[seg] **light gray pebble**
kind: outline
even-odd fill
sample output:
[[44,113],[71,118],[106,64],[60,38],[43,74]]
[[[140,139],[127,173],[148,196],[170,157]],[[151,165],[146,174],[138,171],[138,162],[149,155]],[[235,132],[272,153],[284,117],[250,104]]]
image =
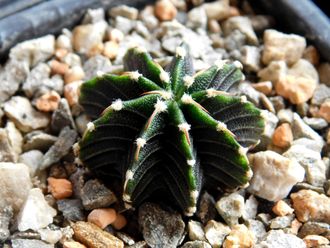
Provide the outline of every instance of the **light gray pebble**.
[[311,103],[319,106],[320,105],[325,101],[328,99],[330,99],[330,87],[329,87],[324,84],[319,84],[314,92],[311,102]]
[[248,72],[256,72],[260,70],[260,59],[261,55],[260,52],[260,48],[259,48],[255,46],[250,46],[244,45],[246,46],[241,47],[240,52],[241,55],[240,60],[242,62],[244,70]]
[[88,80],[94,77],[99,72],[105,73],[109,72],[109,71],[111,67],[111,61],[106,57],[101,55],[97,55],[90,58],[85,62],[83,67],[85,74],[85,79]]
[[258,242],[259,241],[260,241],[266,233],[266,230],[264,225],[263,222],[262,222],[258,220],[250,219],[246,221],[246,224],[248,228],[255,236]]
[[303,238],[308,235],[315,235],[330,236],[330,224],[321,222],[307,222],[303,224],[303,226],[299,229],[298,236],[301,238]]
[[262,241],[258,244],[253,247],[258,248],[286,248],[290,247],[299,248],[306,248],[306,246],[303,240],[294,235],[290,234],[286,234],[281,230],[272,230],[267,233]]
[[316,152],[321,153],[323,147],[323,143],[321,143],[317,141],[311,139],[305,138],[301,138],[294,140],[291,145],[301,145]]
[[40,240],[28,239],[13,239],[12,242],[12,248],[47,248],[54,248],[54,245],[52,244],[48,244]]
[[283,229],[288,227],[291,226],[291,222],[292,222],[295,216],[296,215],[289,215],[287,216],[280,216],[275,218],[270,221],[270,228],[273,229]]
[[76,128],[68,102],[65,98],[61,98],[58,107],[53,113],[51,119],[51,128],[55,133],[59,133],[65,126],[68,126],[74,129]]
[[7,206],[3,207],[3,205],[0,209],[0,243],[4,242],[9,236],[10,235],[9,226],[11,220],[13,216],[13,210],[11,206]]
[[11,145],[9,140],[7,131],[3,128],[0,128],[0,161],[3,162],[16,162],[15,159],[16,159],[16,155]]
[[189,11],[187,17],[187,24],[186,22],[187,27],[194,29],[200,28],[205,29],[206,29],[207,23],[207,16],[204,8],[200,7],[196,7],[198,8],[194,8]]
[[23,142],[24,142],[23,146],[23,150],[26,151],[35,150],[39,150],[44,152],[48,150],[58,139],[57,137],[49,134],[42,131],[37,131],[39,130],[28,133],[24,137]]
[[130,7],[126,5],[118,5],[120,6],[113,7],[108,11],[109,15],[113,18],[115,18],[118,16],[124,17],[129,19],[132,20],[136,20],[138,16],[138,9],[134,8],[135,7]]
[[93,24],[97,22],[105,20],[105,13],[103,8],[98,8],[96,9],[88,9],[82,21],[82,24]]
[[246,44],[246,37],[243,33],[238,30],[235,30],[225,37],[224,42],[224,48],[229,51],[235,50],[239,50],[242,46]]
[[190,242],[186,242],[181,248],[211,248],[211,245],[208,243],[204,241],[188,241]]
[[68,220],[73,221],[80,221],[85,220],[85,215],[83,206],[80,199],[61,199],[63,200],[58,200],[57,203],[58,210],[62,212],[63,216]]
[[31,178],[35,176],[43,157],[43,153],[41,151],[37,150],[30,150],[20,155],[18,162],[22,163],[28,166],[29,168]]
[[125,34],[127,34],[133,29],[135,25],[135,21],[129,19],[121,16],[117,16],[115,19],[115,23],[114,26],[115,28],[120,30],[121,31]]

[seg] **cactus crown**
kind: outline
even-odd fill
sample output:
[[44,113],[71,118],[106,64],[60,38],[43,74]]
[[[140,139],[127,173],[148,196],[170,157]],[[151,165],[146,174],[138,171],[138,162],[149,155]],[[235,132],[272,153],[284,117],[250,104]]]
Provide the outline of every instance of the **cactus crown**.
[[226,189],[245,185],[252,175],[246,154],[249,147],[256,144],[264,128],[264,122],[259,110],[243,96],[241,97],[227,93],[231,87],[240,82],[244,76],[241,71],[241,64],[237,62],[220,61],[208,69],[195,74],[187,46],[183,45],[176,49],[176,54],[166,70],[153,61],[148,53],[140,48],[130,48],[124,58],[124,69],[130,71],[119,75],[104,74],[84,83],[81,87],[79,101],[87,113],[94,121],[88,124],[87,129],[79,143],[79,160],[99,176],[105,178],[119,179],[122,183],[122,198],[127,205],[137,206],[155,193],[162,194],[168,201],[173,202],[188,215],[194,214],[201,186]]

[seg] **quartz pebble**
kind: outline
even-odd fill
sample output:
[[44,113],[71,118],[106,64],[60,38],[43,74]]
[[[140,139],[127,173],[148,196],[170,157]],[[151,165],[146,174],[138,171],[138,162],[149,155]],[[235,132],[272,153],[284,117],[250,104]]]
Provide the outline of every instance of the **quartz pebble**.
[[254,238],[256,242],[261,241],[264,236],[266,233],[265,225],[259,220],[249,219],[251,220],[246,221],[245,223],[249,230],[254,234]]
[[113,41],[109,41],[104,44],[104,46],[103,55],[112,60],[115,59],[118,53],[119,47],[118,43],[117,43]]
[[211,248],[210,244],[204,241],[191,241],[187,242],[182,246],[180,247],[183,248]]
[[84,82],[80,81],[74,81],[64,86],[64,96],[67,101],[69,105],[70,106],[72,107],[78,104],[79,94],[79,88],[82,84]]
[[260,69],[260,49],[257,47],[253,46],[249,46],[245,45],[247,46],[243,46],[240,50],[241,55],[240,60],[244,66],[244,69],[249,72],[258,72]]
[[255,219],[256,216],[259,203],[255,197],[253,196],[255,195],[250,195],[248,199],[247,198],[244,205],[244,209],[243,216],[242,216],[245,220],[254,219]]
[[265,95],[269,95],[272,91],[272,88],[273,86],[271,81],[264,81],[260,82],[252,84],[252,87],[258,91],[264,93]]
[[286,76],[287,72],[287,66],[285,62],[283,61],[272,61],[264,68],[257,72],[258,77],[263,81],[270,81],[275,85],[277,81],[278,81]]
[[50,176],[47,180],[48,184],[48,190],[53,196],[56,200],[67,198],[71,196],[72,194],[72,185],[70,181],[66,179],[59,179],[51,177]]
[[308,235],[303,238],[303,239],[307,247],[307,248],[320,247],[324,246],[329,244],[329,240],[327,238],[317,235]]
[[43,157],[43,153],[41,151],[37,150],[30,150],[20,155],[19,159],[19,163],[22,163],[28,166],[29,168],[30,176],[33,177],[34,177],[39,167],[40,163]]
[[286,248],[290,247],[299,248],[306,248],[304,241],[294,235],[290,234],[286,234],[281,230],[272,230],[267,233],[262,241],[258,244],[253,247],[258,248],[266,248],[264,247],[271,248]]
[[313,96],[311,100],[311,103],[319,106],[320,105],[325,101],[328,99],[330,99],[330,87],[329,87],[324,84],[319,84],[314,92]]
[[255,153],[251,158],[250,164],[252,164],[253,174],[248,191],[262,198],[266,199],[270,201],[277,201],[287,196],[291,189],[297,182],[301,182],[304,178],[305,171],[301,165],[297,161],[288,159],[283,156],[272,151],[266,151]]
[[102,209],[95,209],[89,213],[88,218],[87,216],[88,221],[96,225],[102,229],[103,229],[110,224],[112,224],[116,219],[117,215],[115,210],[110,208],[104,208]]
[[283,216],[291,214],[294,212],[294,209],[289,206],[285,201],[281,200],[279,201],[277,201],[273,207],[272,210],[275,214],[279,216]]
[[205,234],[203,229],[203,225],[199,222],[192,220],[191,219],[188,223],[188,231],[190,240],[205,240]]
[[23,139],[22,135],[19,130],[15,127],[14,123],[10,121],[7,121],[5,128],[5,129],[7,133],[7,137],[11,147],[15,155],[15,161],[17,161],[18,157],[22,152]]
[[48,244],[42,241],[34,239],[12,239],[12,248],[48,248],[54,248],[54,245],[52,244]]
[[216,203],[216,207],[219,213],[229,226],[232,226],[238,224],[238,219],[243,215],[244,211],[244,197],[239,194],[235,192],[229,195],[223,197]]
[[177,9],[176,8],[170,0],[160,0],[156,2],[155,7],[155,16],[161,21],[168,21],[172,20],[176,17],[177,13]]
[[255,242],[254,234],[244,225],[237,225],[233,226],[231,231],[224,241],[223,246],[225,248],[233,248],[237,247],[246,248],[253,247],[253,246]]
[[[88,59],[84,64],[84,66],[83,66],[87,81],[88,80],[92,78],[96,76],[95,75],[107,73],[111,70],[111,63],[109,59],[109,58],[106,57],[101,55],[97,55]],[[115,42],[111,41],[111,44],[116,44]]]
[[60,96],[56,91],[51,91],[49,92],[44,94],[37,99],[35,105],[36,103],[36,108],[40,111],[46,112],[50,112],[53,111],[58,108],[59,102],[61,97]]
[[17,219],[18,227],[18,231],[25,231],[29,229],[36,230],[43,228],[53,222],[53,218],[56,214],[56,210],[49,206],[45,200],[44,196],[39,188],[34,188],[29,191],[29,194],[22,208],[21,209]]
[[288,148],[293,140],[293,136],[290,124],[286,123],[283,123],[275,129],[274,133],[272,138],[273,144],[281,148]]
[[25,135],[23,141],[24,141],[23,148],[24,151],[34,150],[47,151],[58,139],[58,137],[51,135],[42,131],[36,130],[38,131],[32,131]]
[[264,48],[262,56],[262,61],[264,64],[268,64],[272,61],[279,60],[285,60],[288,65],[291,65],[295,63],[302,57],[304,50],[306,46],[306,42],[305,38],[294,34],[285,34],[272,29],[264,31],[263,41],[264,39]]
[[205,227],[204,232],[205,230],[205,236],[206,238],[213,248],[220,248],[225,238],[231,231],[231,229],[226,225],[220,222],[214,221],[215,220],[210,220]]
[[284,229],[290,227],[292,222],[294,219],[294,215],[289,215],[285,216],[280,216],[275,218],[270,221],[270,226],[268,226],[272,229]]
[[194,29],[199,28],[205,29],[207,25],[207,17],[206,13],[205,8],[201,7],[196,7],[198,8],[194,8],[188,12],[187,19],[187,27]]
[[29,132],[33,130],[42,128],[46,127],[49,123],[48,116],[42,113],[35,110],[32,106],[30,102],[27,98],[19,96],[14,96],[8,101],[4,103],[4,111],[7,117],[14,122],[17,127],[23,132]]
[[6,206],[12,206],[15,213],[16,213],[20,210],[27,198],[32,185],[29,174],[29,170],[27,166],[23,164],[19,163],[15,164],[16,163],[11,163],[1,162],[0,165],[0,208],[4,208]]
[[46,243],[54,244],[56,243],[61,239],[63,235],[61,231],[62,230],[52,230],[48,228],[44,228],[46,229],[39,229],[38,232],[39,233],[42,240],[48,242]]
[[296,193],[292,193],[290,196],[293,203],[293,207],[295,211],[297,217],[299,221],[303,222],[312,221],[318,221],[323,222],[330,223],[330,207],[329,209],[330,202],[330,198],[324,195],[311,190],[301,190]]
[[111,234],[102,230],[102,229],[92,223],[79,221],[72,225],[72,227],[74,231],[74,235],[75,239],[90,248],[94,248],[109,247],[123,248],[124,246],[123,242],[122,241]]

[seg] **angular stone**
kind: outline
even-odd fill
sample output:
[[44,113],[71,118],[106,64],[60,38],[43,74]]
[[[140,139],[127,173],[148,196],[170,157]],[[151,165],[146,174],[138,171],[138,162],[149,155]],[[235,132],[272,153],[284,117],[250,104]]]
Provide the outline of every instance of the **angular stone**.
[[0,208],[3,208],[8,205],[13,207],[15,213],[17,213],[21,208],[23,204],[28,196],[30,189],[32,185],[29,174],[29,170],[27,166],[23,164],[19,163],[15,164],[16,163],[0,163]]
[[330,122],[330,97],[329,99],[322,103],[319,110],[317,114],[318,116],[324,118],[329,124]]
[[229,195],[223,197],[216,203],[216,207],[219,213],[229,226],[232,226],[238,224],[238,219],[243,216],[244,210],[244,197],[239,194],[235,192]]
[[254,234],[244,225],[236,225],[234,226],[233,226],[231,231],[227,237],[226,238],[223,245],[224,248],[246,247],[253,247],[253,246],[255,242]]
[[206,12],[208,19],[222,20],[227,18],[230,14],[230,8],[229,1],[227,0],[218,0],[220,1],[216,1],[209,3],[204,3],[202,6],[202,8],[204,8]]
[[48,150],[58,139],[57,137],[46,133],[42,131],[34,131],[29,133],[24,136],[24,143],[23,147],[24,151],[37,150],[43,151],[44,152]]
[[47,248],[54,248],[54,245],[52,244],[48,244],[42,241],[34,239],[13,239],[12,242],[12,248]]
[[285,201],[281,200],[277,202],[276,202],[272,209],[272,210],[276,215],[281,216],[285,216],[289,214],[292,214],[294,211],[295,210],[291,208]]
[[188,231],[190,240],[198,240],[202,241],[205,240],[205,234],[203,229],[203,225],[199,222],[192,220],[191,219],[188,223]]
[[8,136],[8,134],[5,129],[1,128],[0,129],[0,161],[3,162],[16,162],[16,155],[10,143]]
[[72,227],[74,231],[74,238],[88,247],[91,248],[113,247],[119,248],[123,248],[124,246],[123,242],[119,239],[109,233],[104,231],[95,225],[91,223],[79,221],[72,225]]
[[43,153],[38,150],[31,150],[22,154],[21,154],[18,161],[28,166],[31,178],[35,176],[35,175],[38,170],[40,163],[41,162],[43,157]]
[[105,19],[105,12],[103,8],[97,8],[95,9],[88,9],[83,19],[82,24],[87,24],[92,23],[92,24],[96,23]]
[[194,29],[200,28],[205,29],[206,29],[207,23],[207,17],[206,13],[205,8],[201,7],[196,7],[198,8],[194,8],[188,12],[187,18],[187,27]]
[[248,191],[256,195],[269,201],[277,201],[287,196],[291,189],[297,182],[301,182],[304,178],[305,171],[297,161],[288,159],[281,155],[271,151],[266,151],[255,153],[252,157],[250,163],[252,164],[253,174]]
[[81,221],[86,219],[85,216],[83,206],[80,199],[65,199],[57,201],[58,210],[62,212],[63,216],[68,220],[73,221]]
[[327,238],[317,235],[309,235],[303,238],[303,239],[307,246],[308,247],[320,247],[327,246],[329,244],[329,240]]
[[242,216],[245,220],[254,219],[256,218],[259,203],[256,198],[252,195],[250,195],[248,199],[245,201],[244,208],[243,216]]
[[306,248],[305,242],[294,235],[290,234],[286,234],[281,230],[272,230],[267,233],[267,234],[262,241],[258,244],[253,247],[258,248],[286,248],[290,247],[299,248]]
[[284,78],[287,73],[287,66],[284,61],[271,61],[268,66],[259,71],[257,75],[259,76],[262,81],[270,81],[274,84],[281,79]]
[[139,212],[139,223],[142,230],[143,237],[150,247],[164,247],[173,248],[177,247],[182,239],[184,232],[185,225],[180,214],[176,213],[170,213],[161,209],[158,205],[151,203],[145,203],[140,207]]
[[204,232],[205,230],[205,236],[208,241],[212,246],[214,248],[220,248],[226,236],[230,233],[231,229],[226,225],[220,222],[214,221],[215,220],[210,220],[205,227]]
[[321,105],[326,99],[330,99],[330,87],[329,87],[324,84],[319,84],[314,92],[312,99],[311,98],[311,103],[317,105]]
[[52,35],[47,35],[42,37],[35,39],[25,41],[18,44],[10,50],[10,52],[9,57],[16,60],[23,60],[28,62],[31,68],[40,62],[44,62],[45,61],[53,55],[55,51],[55,37]]
[[249,72],[258,72],[260,69],[260,50],[258,47],[252,46],[243,46],[240,51],[241,52],[241,56],[240,60],[244,66],[244,70],[248,71]]
[[298,236],[301,238],[303,238],[308,235],[321,235],[326,237],[330,237],[330,224],[325,223],[321,222],[305,222],[299,231]]
[[44,196],[39,188],[31,189],[27,198],[17,218],[18,228],[19,231],[25,231],[29,229],[36,230],[43,228],[53,222],[53,218],[56,214],[56,210],[49,206],[45,200]]
[[63,236],[62,231],[58,229],[59,230],[54,230],[47,228],[43,229],[38,230],[38,234],[39,233],[42,240],[48,243],[53,244],[57,243],[62,237]]
[[43,128],[47,126],[49,122],[48,116],[42,113],[35,110],[32,106],[30,102],[27,98],[19,96],[14,96],[8,101],[4,105],[4,111],[7,117],[14,122],[17,127],[23,132],[29,132],[33,130]]
[[108,58],[101,55],[97,55],[90,58],[85,62],[83,67],[84,69],[85,75],[85,79],[88,80],[96,76],[97,75],[102,73],[103,74],[109,72],[111,69],[111,62]]
[[302,56],[304,50],[306,46],[306,42],[305,38],[297,35],[291,34],[285,34],[272,29],[264,31],[264,38],[263,36],[264,44],[264,49],[263,53],[262,58],[263,63],[268,64],[272,61],[277,60],[285,60],[287,64],[291,65],[298,61]]
[[121,16],[117,16],[115,19],[114,27],[119,30],[125,35],[128,35],[134,27],[135,25],[135,21],[131,20],[127,18],[125,18]]
[[117,6],[110,9],[109,12],[110,16],[114,18],[118,16],[121,16],[132,20],[136,20],[138,16],[138,9],[124,5],[119,5],[121,6]]
[[291,224],[294,219],[294,215],[290,215],[286,216],[280,216],[275,218],[271,220],[270,224],[270,228],[273,229],[283,229],[291,226]]
[[110,190],[103,184],[101,184],[98,180],[94,179],[95,180],[90,180],[86,182],[81,191],[81,195],[82,203],[84,207],[86,210],[90,210],[98,208],[102,208],[107,207],[117,201],[115,194]]
[[290,196],[293,203],[293,207],[295,210],[296,215],[299,221],[303,222],[312,221],[316,221],[330,223],[330,198],[324,195],[311,190],[300,190],[299,192],[291,194]]
[[270,143],[274,132],[276,127],[279,120],[276,115],[271,112],[267,110],[261,110],[265,121],[265,126],[264,131],[261,136],[261,143],[257,146],[261,148],[266,148],[269,143]]
[[5,242],[7,238],[8,238],[10,234],[9,227],[10,222],[13,216],[13,210],[11,206],[1,206],[0,211],[0,243]]
[[276,128],[272,138],[273,144],[281,148],[288,148],[293,140],[293,136],[290,124],[286,123],[284,123],[282,124]]
[[181,248],[211,248],[210,244],[204,241],[188,241],[190,242],[186,242]]
[[255,238],[256,241],[260,241],[266,233],[266,230],[264,225],[261,221],[257,220],[249,219],[251,220],[246,221],[246,223],[245,223],[251,232],[254,234]]
[[304,117],[303,120],[305,123],[315,130],[320,130],[328,126],[328,124],[326,120],[322,118],[312,117],[313,118]]

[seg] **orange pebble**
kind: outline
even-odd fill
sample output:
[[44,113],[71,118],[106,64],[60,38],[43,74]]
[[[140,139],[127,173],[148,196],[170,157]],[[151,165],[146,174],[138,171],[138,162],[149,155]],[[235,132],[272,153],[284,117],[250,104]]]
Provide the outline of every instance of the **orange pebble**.
[[65,243],[64,241],[63,248],[86,248],[86,246],[78,242],[74,241],[66,241]]
[[50,176],[47,180],[48,184],[48,190],[53,196],[56,200],[67,198],[71,196],[72,194],[72,185],[70,181],[66,179],[59,179],[51,177]]
[[280,216],[284,216],[290,214],[292,214],[294,211],[294,209],[289,206],[285,201],[281,200],[277,202],[276,202],[272,209],[272,210],[276,215]]
[[113,227],[117,230],[119,230],[125,227],[127,223],[127,221],[124,215],[120,214],[117,214],[117,218],[116,219],[112,224]]
[[40,97],[36,100],[36,108],[41,111],[48,112],[50,112],[55,110],[58,108],[59,102],[61,98],[59,94],[55,91],[51,91],[51,92],[46,93]]
[[52,74],[57,74],[64,75],[69,70],[69,66],[67,64],[63,63],[62,63],[56,60],[52,60],[50,63],[50,67],[51,67]]
[[281,148],[285,148],[289,146],[293,140],[293,136],[290,124],[286,123],[284,123],[282,124],[276,128],[272,138],[273,144]]
[[87,218],[88,222],[90,222],[98,226],[103,229],[110,224],[114,223],[117,217],[116,211],[114,209],[110,208],[101,208],[99,209],[95,209],[89,213],[88,217]]

